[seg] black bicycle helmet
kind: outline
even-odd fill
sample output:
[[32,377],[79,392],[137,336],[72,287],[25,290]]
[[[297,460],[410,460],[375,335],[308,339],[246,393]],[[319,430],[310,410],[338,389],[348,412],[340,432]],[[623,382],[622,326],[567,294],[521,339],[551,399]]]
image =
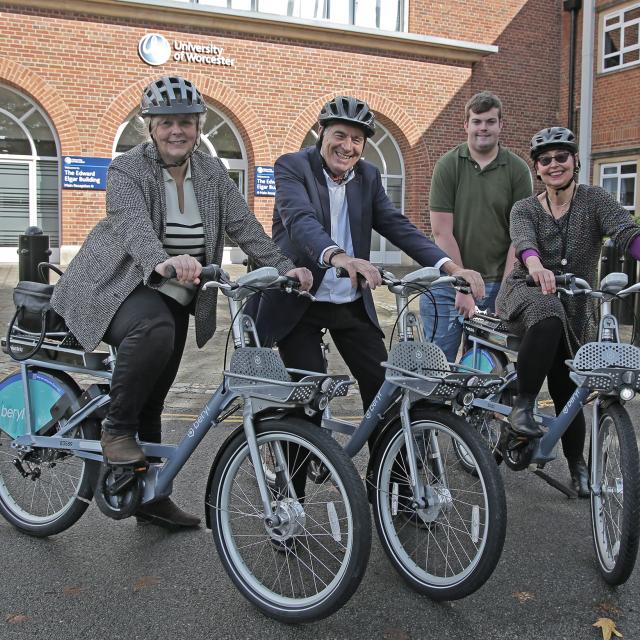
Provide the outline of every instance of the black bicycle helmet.
[[530,155],[533,161],[545,150],[551,148],[564,148],[570,151],[574,154],[578,152],[578,146],[575,135],[570,129],[563,127],[551,127],[543,129],[534,135],[530,144]]
[[375,132],[375,116],[368,106],[367,103],[354,97],[346,96],[336,96],[335,98],[324,105],[318,117],[318,122],[320,126],[325,127],[333,122],[338,121],[347,123],[362,127],[365,132],[367,137],[372,137]]
[[181,77],[162,77],[148,85],[143,92],[140,109],[140,116],[191,114],[201,114],[206,112],[207,108],[202,96],[193,83]]

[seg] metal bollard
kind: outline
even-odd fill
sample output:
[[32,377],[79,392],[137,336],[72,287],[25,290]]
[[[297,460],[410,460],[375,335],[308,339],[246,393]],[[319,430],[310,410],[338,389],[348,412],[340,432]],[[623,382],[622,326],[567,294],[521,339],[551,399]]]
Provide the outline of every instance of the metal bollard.
[[49,284],[49,273],[46,269],[44,275],[38,272],[38,264],[42,262],[48,262],[51,251],[49,247],[49,236],[43,233],[39,227],[32,226],[27,229],[24,234],[19,235],[18,240],[18,249],[17,251],[19,258],[18,266],[19,270],[19,281],[25,280]]
[[[600,267],[597,286],[600,282],[608,274],[614,272],[619,272],[626,273],[628,277],[628,286],[635,284],[638,280],[637,272],[638,264],[634,259],[620,253],[611,239],[607,239],[603,244],[600,261]],[[630,296],[623,299],[612,301],[613,309],[617,316],[620,324],[631,325],[634,323],[635,300],[637,296]]]

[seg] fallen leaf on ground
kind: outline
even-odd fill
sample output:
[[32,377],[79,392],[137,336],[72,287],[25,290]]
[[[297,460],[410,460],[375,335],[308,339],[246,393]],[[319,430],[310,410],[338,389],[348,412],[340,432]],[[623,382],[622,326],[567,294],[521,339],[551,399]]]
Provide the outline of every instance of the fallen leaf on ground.
[[10,624],[20,624],[27,621],[28,619],[29,618],[25,615],[21,614],[9,614],[6,618],[6,622]]
[[133,587],[133,591],[137,592],[143,589],[157,585],[160,581],[159,578],[152,576],[141,576],[135,583]]
[[591,626],[598,628],[600,628],[602,632],[603,640],[611,640],[612,635],[622,638],[624,636],[617,630],[615,622],[609,618],[600,618]]
[[530,592],[522,591],[524,592],[516,592],[512,594],[516,599],[519,603],[523,603],[532,600],[536,599],[535,598],[534,594]]
[[83,588],[79,587],[65,587],[63,590],[63,594],[66,596],[75,596],[80,594]]

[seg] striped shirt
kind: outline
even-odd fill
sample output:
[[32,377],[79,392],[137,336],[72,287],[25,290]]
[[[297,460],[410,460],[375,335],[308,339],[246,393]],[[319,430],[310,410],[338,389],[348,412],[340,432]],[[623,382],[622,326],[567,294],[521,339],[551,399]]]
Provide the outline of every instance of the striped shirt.
[[[191,177],[191,165],[189,161],[183,185],[184,211],[180,211],[176,182],[167,170],[163,168],[163,173],[167,208],[166,215],[166,230],[163,246],[168,256],[191,255],[204,265],[205,257],[205,244],[203,224],[197,203]],[[196,287],[190,284],[183,284],[173,280],[169,280],[160,287],[161,292],[173,298],[184,305],[189,304],[195,295]]]

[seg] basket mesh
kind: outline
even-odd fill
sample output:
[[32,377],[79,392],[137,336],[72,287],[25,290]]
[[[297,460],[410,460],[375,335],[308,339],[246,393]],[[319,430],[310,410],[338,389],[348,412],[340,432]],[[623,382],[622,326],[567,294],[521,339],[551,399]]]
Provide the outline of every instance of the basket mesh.
[[610,367],[620,367],[632,369],[640,369],[640,349],[631,344],[617,343],[594,342],[583,345],[576,354],[573,365],[576,370],[581,371],[590,371]]
[[240,377],[248,376],[286,382],[290,381],[289,375],[278,353],[269,348],[259,347],[244,347],[236,350],[233,354],[230,365],[230,372]]
[[[450,368],[444,353],[438,346],[432,343],[414,342],[399,342],[392,350],[389,356],[388,365],[423,375],[428,376],[436,375],[441,376],[445,373],[449,372]],[[395,376],[398,373],[389,368],[387,375]]]

